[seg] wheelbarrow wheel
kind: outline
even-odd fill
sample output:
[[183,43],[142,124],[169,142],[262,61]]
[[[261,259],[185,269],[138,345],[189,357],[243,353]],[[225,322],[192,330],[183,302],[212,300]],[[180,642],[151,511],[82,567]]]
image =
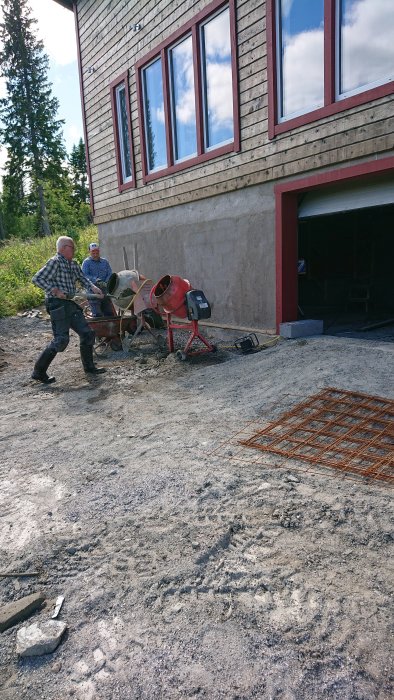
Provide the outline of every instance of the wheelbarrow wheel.
[[187,359],[187,355],[183,351],[179,350],[176,352],[176,356],[179,361],[186,361]]

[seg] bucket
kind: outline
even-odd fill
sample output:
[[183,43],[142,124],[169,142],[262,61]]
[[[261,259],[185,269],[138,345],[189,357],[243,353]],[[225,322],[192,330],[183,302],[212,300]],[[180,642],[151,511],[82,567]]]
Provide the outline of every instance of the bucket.
[[157,306],[168,314],[173,314],[180,318],[187,318],[187,309],[185,296],[186,292],[190,291],[192,287],[189,281],[178,276],[164,275],[156,284],[152,289],[151,294],[152,305]]

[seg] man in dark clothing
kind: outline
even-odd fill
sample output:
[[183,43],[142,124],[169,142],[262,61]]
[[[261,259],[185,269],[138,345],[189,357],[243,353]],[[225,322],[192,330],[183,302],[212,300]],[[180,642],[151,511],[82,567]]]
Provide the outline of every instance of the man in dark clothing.
[[32,280],[35,285],[43,289],[46,294],[46,307],[51,319],[53,339],[44,350],[35,363],[32,378],[45,384],[52,383],[56,379],[47,375],[47,369],[57,353],[65,350],[69,342],[69,334],[70,328],[80,336],[80,352],[83,367],[86,373],[95,374],[103,373],[106,369],[96,367],[93,361],[93,347],[95,335],[89,327],[81,309],[72,299],[76,293],[76,281],[80,282],[85,289],[102,297],[102,293],[100,289],[91,283],[83,273],[77,262],[73,260],[75,246],[72,238],[62,236],[56,241],[57,254],[51,258],[47,262],[34,276]]
[[[85,258],[82,264],[82,270],[86,277],[94,284],[104,283],[103,288],[106,288],[106,284],[111,276],[112,270],[108,261],[100,256],[100,249],[98,243],[92,242],[89,246],[89,257]],[[114,316],[114,308],[111,301],[107,296],[101,300],[89,301],[93,317],[110,317]]]

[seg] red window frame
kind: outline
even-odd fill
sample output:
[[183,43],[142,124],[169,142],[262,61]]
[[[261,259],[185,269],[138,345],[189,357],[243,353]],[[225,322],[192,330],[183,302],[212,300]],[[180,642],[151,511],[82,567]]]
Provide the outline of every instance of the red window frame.
[[271,140],[276,136],[297,127],[309,124],[319,119],[327,117],[391,94],[394,92],[394,80],[343,99],[337,100],[335,87],[336,83],[336,49],[335,45],[336,23],[336,0],[324,0],[324,106],[306,113],[279,123],[278,118],[278,102],[277,85],[278,71],[276,45],[276,0],[267,0],[267,38],[268,92],[268,135]]
[[[116,164],[118,184],[118,191],[122,192],[136,186],[134,154],[131,125],[130,95],[129,88],[128,72],[127,70],[110,83],[111,106],[113,123],[116,158]],[[126,106],[128,122],[128,130],[130,149],[130,153],[132,169],[132,179],[127,182],[123,182],[120,147],[120,143],[116,96],[116,88],[123,84],[125,88]]]
[[[214,0],[207,7],[142,58],[135,65],[137,85],[139,124],[141,137],[143,180],[144,185],[149,182],[191,167],[230,152],[236,152],[240,150],[240,138],[237,53],[235,0]],[[233,116],[234,138],[231,143],[204,151],[203,114],[199,34],[199,26],[222,8],[229,7],[232,64]],[[167,51],[175,43],[188,34],[192,34],[194,50],[194,62],[196,109],[197,145],[197,156],[186,159],[179,163],[174,163],[171,120],[169,76],[167,57]],[[152,60],[161,58],[163,78],[163,92],[165,112],[167,167],[149,174],[146,152],[146,141],[144,119],[142,71]]]

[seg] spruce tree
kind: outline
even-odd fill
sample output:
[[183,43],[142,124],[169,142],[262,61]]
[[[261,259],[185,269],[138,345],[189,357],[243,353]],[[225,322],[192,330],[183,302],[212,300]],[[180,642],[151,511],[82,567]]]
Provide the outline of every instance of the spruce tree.
[[0,55],[0,71],[6,82],[6,97],[0,100],[0,140],[7,149],[8,157],[5,167],[5,190],[3,200],[4,219],[9,215],[36,214],[37,226],[40,235],[51,235],[45,195],[45,182],[56,186],[64,177],[63,163],[66,155],[62,140],[62,120],[57,119],[58,101],[52,94],[51,85],[48,81],[48,60],[42,41],[38,40],[35,31],[36,20],[32,16],[27,0],[3,0],[3,21],[0,27],[0,36],[4,47]]
[[73,146],[69,159],[70,172],[73,189],[73,197],[74,201],[77,205],[89,203],[89,196],[86,160],[85,146],[81,137],[78,144]]

